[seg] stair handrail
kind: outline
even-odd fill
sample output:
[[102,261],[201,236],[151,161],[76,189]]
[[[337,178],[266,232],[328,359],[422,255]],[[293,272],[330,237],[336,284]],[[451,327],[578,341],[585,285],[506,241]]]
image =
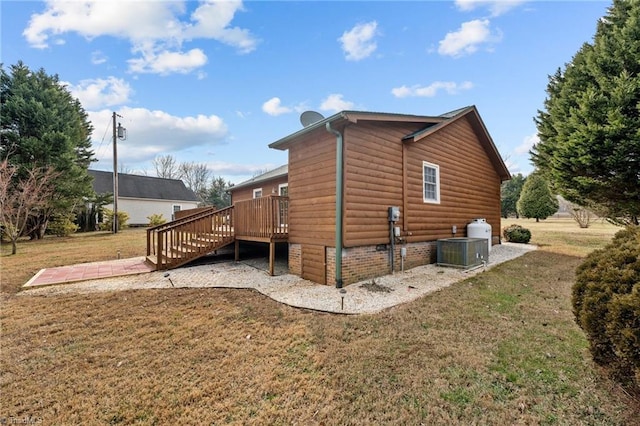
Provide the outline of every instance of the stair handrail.
[[[147,228],[147,256],[154,254],[161,255],[156,252],[156,244],[152,244],[152,235],[158,234],[159,242],[162,238],[162,234],[166,233],[181,226],[212,216],[223,214],[227,211],[233,213],[233,206],[229,206],[224,208],[212,211],[210,210],[196,213],[173,221]],[[153,239],[155,243],[155,238],[153,238]]]

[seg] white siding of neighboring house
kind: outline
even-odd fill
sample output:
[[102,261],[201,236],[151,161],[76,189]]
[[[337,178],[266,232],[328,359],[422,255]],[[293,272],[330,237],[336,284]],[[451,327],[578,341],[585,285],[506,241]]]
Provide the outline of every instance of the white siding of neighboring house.
[[[155,214],[162,214],[164,219],[168,222],[172,220],[173,211],[173,206],[179,205],[181,211],[198,207],[198,202],[171,200],[158,200],[134,198],[124,198],[120,197],[118,200],[118,208],[119,212],[126,212],[129,216],[128,225],[148,225],[149,221],[148,216]],[[104,206],[109,209],[113,209],[113,204]]]

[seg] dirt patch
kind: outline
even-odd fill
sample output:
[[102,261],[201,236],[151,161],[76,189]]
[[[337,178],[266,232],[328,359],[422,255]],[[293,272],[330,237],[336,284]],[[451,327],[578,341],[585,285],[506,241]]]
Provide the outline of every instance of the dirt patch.
[[375,279],[370,282],[364,283],[359,286],[359,287],[375,293],[389,293],[395,290],[391,288],[377,283],[376,283]]

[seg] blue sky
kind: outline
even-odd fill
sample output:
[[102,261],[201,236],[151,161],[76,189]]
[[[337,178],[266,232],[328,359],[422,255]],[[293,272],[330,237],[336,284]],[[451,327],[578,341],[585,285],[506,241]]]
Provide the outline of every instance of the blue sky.
[[300,129],[299,114],[312,109],[328,116],[344,109],[426,115],[436,115],[468,105],[476,105],[494,141],[513,174],[531,172],[528,150],[537,137],[533,118],[543,104],[548,77],[569,61],[583,43],[592,41],[598,19],[606,14],[609,1],[526,1],[520,0],[396,1],[248,1],[14,1],[1,0],[1,60],[6,68],[20,60],[33,69],[43,68],[50,74],[57,74],[88,111],[94,128],[92,145],[98,160],[92,168],[112,171],[111,112],[117,112],[129,138],[118,143],[119,167],[134,173],[154,174],[152,160],[159,155],[171,155],[181,162],[206,163],[213,174],[238,183],[259,172],[287,163],[287,153],[267,148],[268,144]]

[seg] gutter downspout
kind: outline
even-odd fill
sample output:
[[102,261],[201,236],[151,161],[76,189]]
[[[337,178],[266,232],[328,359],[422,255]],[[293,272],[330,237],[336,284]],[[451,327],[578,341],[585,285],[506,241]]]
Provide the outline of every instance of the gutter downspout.
[[331,128],[330,122],[326,122],[326,130],[336,136],[336,200],[335,219],[336,223],[335,244],[335,276],[336,288],[343,288],[342,269],[342,248],[343,218],[342,216],[343,208],[343,135],[338,131]]

